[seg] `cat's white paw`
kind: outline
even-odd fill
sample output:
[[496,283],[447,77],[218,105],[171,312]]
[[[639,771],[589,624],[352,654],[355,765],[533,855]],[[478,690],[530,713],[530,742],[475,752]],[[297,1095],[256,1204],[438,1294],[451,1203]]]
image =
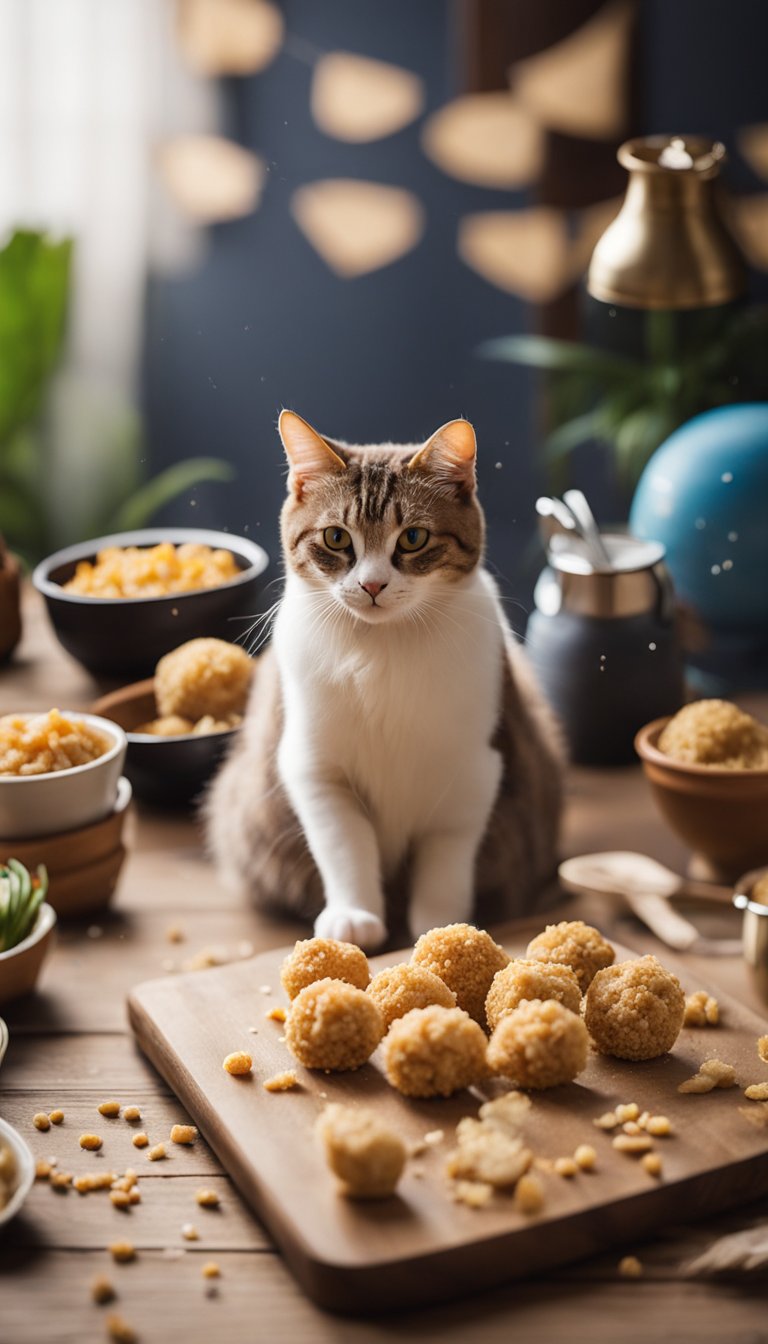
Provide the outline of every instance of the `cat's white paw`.
[[315,936],[349,942],[353,943],[365,950],[371,950],[381,945],[387,936],[387,930],[382,920],[375,915],[361,909],[353,908],[337,909],[325,908],[317,918],[314,925]]

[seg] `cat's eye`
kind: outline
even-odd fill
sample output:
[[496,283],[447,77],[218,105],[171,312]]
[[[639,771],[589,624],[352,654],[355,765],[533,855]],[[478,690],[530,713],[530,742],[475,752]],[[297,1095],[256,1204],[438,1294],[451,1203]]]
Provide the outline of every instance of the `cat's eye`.
[[429,531],[422,527],[408,527],[398,536],[397,549],[406,553],[412,553],[421,550],[426,544],[429,538]]
[[352,545],[352,540],[350,534],[346,529],[335,526],[324,528],[323,537],[326,546],[333,551],[340,551],[345,550]]

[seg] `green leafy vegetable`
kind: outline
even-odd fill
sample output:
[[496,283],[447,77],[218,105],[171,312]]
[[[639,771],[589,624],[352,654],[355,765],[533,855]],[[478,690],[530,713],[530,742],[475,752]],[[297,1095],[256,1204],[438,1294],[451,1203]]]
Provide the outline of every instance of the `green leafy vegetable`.
[[0,952],[6,952],[22,943],[33,931],[40,908],[48,891],[48,875],[45,867],[40,865],[34,878],[19,860],[11,858],[6,865],[0,866]]

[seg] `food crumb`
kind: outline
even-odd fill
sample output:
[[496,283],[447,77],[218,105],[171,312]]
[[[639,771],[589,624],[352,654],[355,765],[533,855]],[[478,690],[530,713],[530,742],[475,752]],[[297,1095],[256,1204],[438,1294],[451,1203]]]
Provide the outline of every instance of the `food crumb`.
[[130,1192],[122,1189],[112,1189],[110,1192],[110,1202],[117,1208],[127,1210],[131,1204]]
[[678,1085],[677,1092],[684,1094],[701,1094],[709,1092],[715,1088],[715,1080],[700,1073],[697,1073],[690,1078],[682,1082]]
[[181,1234],[184,1239],[190,1241],[194,1241],[199,1240],[199,1233],[197,1227],[193,1224],[188,1222],[182,1225],[181,1230]]
[[265,1019],[281,1023],[285,1023],[287,1016],[285,1008],[279,1005],[275,1005],[268,1010],[265,1014]]
[[642,1276],[643,1272],[643,1268],[642,1264],[638,1258],[634,1256],[626,1256],[621,1259],[618,1265],[618,1272],[621,1277],[626,1278],[638,1278]]
[[220,1200],[218,1193],[214,1190],[202,1188],[196,1192],[196,1201],[199,1206],[207,1208],[219,1208]]
[[106,1276],[100,1275],[93,1280],[91,1287],[91,1297],[94,1303],[101,1305],[113,1300],[116,1295],[114,1288],[110,1280]]
[[662,1170],[662,1162],[660,1156],[656,1153],[651,1151],[644,1154],[641,1159],[641,1165],[647,1173],[655,1177],[661,1176]]
[[49,1116],[45,1113],[41,1112],[34,1115],[33,1116],[32,1122],[35,1128],[42,1132],[47,1132],[50,1128],[50,1121]]
[[637,1136],[629,1135],[621,1133],[612,1140],[612,1147],[618,1151],[626,1153],[630,1155],[636,1155],[650,1151],[652,1148],[652,1139],[647,1135],[642,1134]]
[[97,1108],[99,1113],[104,1117],[115,1118],[120,1115],[121,1104],[115,1100],[107,1100],[99,1104]]
[[174,1124],[170,1131],[170,1138],[172,1142],[181,1145],[190,1145],[194,1143],[198,1136],[198,1131],[195,1126],[187,1124]]
[[534,1174],[526,1173],[521,1176],[516,1185],[514,1198],[517,1210],[522,1214],[530,1216],[538,1213],[544,1208],[544,1191],[541,1182]]
[[264,1089],[272,1093],[282,1092],[294,1089],[300,1086],[298,1078],[293,1070],[288,1070],[273,1076],[263,1082]]
[[259,987],[259,992],[264,995],[272,995],[272,986],[264,984]]
[[429,1147],[438,1145],[444,1140],[444,1132],[441,1128],[426,1132],[423,1139],[424,1144]]
[[712,1058],[705,1061],[700,1065],[699,1073],[707,1077],[713,1078],[718,1088],[729,1088],[736,1085],[735,1067],[716,1058]]
[[748,1099],[758,1101],[768,1101],[768,1082],[762,1082],[762,1083],[750,1085],[745,1090],[744,1094]]
[[645,1126],[646,1131],[654,1137],[664,1137],[669,1136],[672,1132],[672,1126],[668,1117],[664,1115],[650,1115]]
[[225,1071],[234,1076],[244,1076],[250,1073],[253,1064],[252,1057],[246,1051],[237,1051],[231,1053],[226,1056],[223,1062],[223,1067]]
[[158,1143],[152,1147],[146,1155],[148,1160],[152,1162],[166,1158],[167,1155],[165,1147],[163,1143]]
[[683,1022],[684,1027],[695,1028],[719,1025],[719,1002],[702,989],[691,994],[686,997]]
[[554,1173],[562,1177],[571,1178],[578,1174],[579,1167],[574,1158],[565,1156],[554,1159]]
[[210,1279],[219,1277],[221,1273],[220,1268],[218,1263],[213,1261],[209,1261],[202,1266],[201,1273],[204,1278]]
[[129,1105],[123,1109],[123,1118],[129,1122],[134,1122],[141,1119],[141,1112],[138,1105]]
[[137,1132],[132,1138],[132,1145],[138,1148],[143,1148],[147,1146],[149,1142],[148,1135],[144,1132]]
[[73,1178],[72,1173],[52,1171],[49,1180],[51,1187],[62,1193],[67,1193],[72,1184]]
[[108,1337],[116,1344],[136,1344],[138,1337],[135,1331],[123,1317],[117,1314],[110,1314],[106,1320],[106,1326]]
[[604,1130],[610,1130],[616,1127],[619,1123],[618,1117],[614,1111],[610,1111],[593,1120],[594,1126]]
[[493,1195],[493,1186],[485,1182],[470,1180],[461,1180],[452,1183],[451,1194],[454,1201],[462,1203],[470,1208],[477,1209],[487,1206]]
[[74,1187],[80,1194],[84,1194],[103,1189],[109,1189],[115,1180],[115,1173],[106,1171],[104,1172],[93,1172],[77,1176],[73,1183]]
[[768,1063],[768,1035],[765,1035],[757,1039],[757,1052],[759,1057],[763,1062]]
[[597,1153],[593,1146],[588,1144],[581,1144],[576,1149],[574,1153],[574,1159],[578,1167],[584,1171],[594,1171],[597,1161]]
[[316,1132],[323,1146],[327,1164],[339,1181],[343,1195],[360,1198],[386,1198],[394,1193],[407,1159],[406,1147],[399,1135],[382,1122],[373,1109],[333,1104],[326,1107],[316,1122]]
[[184,941],[185,937],[184,931],[180,925],[169,925],[166,931],[166,937],[168,942],[176,944]]
[[117,1241],[110,1244],[108,1249],[114,1260],[119,1263],[125,1263],[133,1260],[136,1256],[135,1248],[131,1242],[127,1241]]
[[35,1168],[35,1178],[41,1180],[46,1180],[50,1177],[52,1170],[51,1163],[44,1159],[38,1159]]
[[48,1117],[51,1123],[51,1124],[58,1125],[62,1123],[64,1119],[64,1110],[58,1108],[51,1111]]
[[100,1136],[92,1133],[85,1133],[80,1135],[79,1142],[79,1146],[83,1149],[89,1151],[97,1151],[102,1147],[103,1141]]
[[621,1104],[615,1108],[616,1122],[622,1124],[626,1122],[636,1121],[640,1113],[639,1106],[634,1102]]

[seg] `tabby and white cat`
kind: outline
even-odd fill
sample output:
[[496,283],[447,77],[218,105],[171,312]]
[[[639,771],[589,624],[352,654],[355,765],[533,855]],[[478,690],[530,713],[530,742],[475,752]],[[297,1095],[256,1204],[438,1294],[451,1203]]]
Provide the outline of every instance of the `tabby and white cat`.
[[531,907],[554,870],[560,805],[560,764],[556,732],[504,617],[493,580],[483,567],[484,517],[475,492],[475,434],[466,420],[451,420],[422,445],[354,447],[325,438],[290,410],[281,412],[279,428],[291,469],[281,523],[287,575],[270,646],[260,660],[240,740],[215,781],[205,807],[210,850],[224,876],[250,892],[257,904],[315,917],[315,933],[375,948],[387,935],[387,894],[407,884],[412,936],[439,924],[471,919],[477,900],[491,899],[495,915],[516,915]]

